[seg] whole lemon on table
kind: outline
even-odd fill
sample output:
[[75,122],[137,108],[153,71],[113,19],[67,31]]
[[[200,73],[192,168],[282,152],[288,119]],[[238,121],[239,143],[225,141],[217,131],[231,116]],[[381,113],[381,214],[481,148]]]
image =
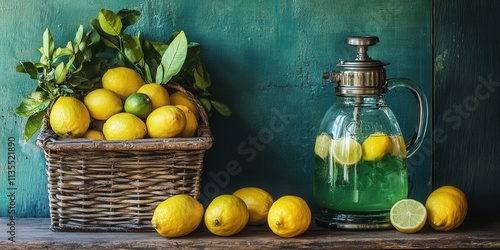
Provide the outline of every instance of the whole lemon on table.
[[79,99],[72,97],[66,97],[62,96],[57,99],[53,105],[50,110],[49,118],[49,122],[52,129],[58,136],[68,138],[72,138],[79,137],[83,136],[89,127],[90,123],[90,116],[88,111],[86,107]]
[[186,194],[178,194],[180,195],[175,195],[168,198],[157,206],[153,214],[151,222],[152,225],[159,234],[165,237],[170,237],[170,238],[183,236],[188,234],[195,230],[199,225],[203,217],[203,211],[204,213],[203,205],[198,201],[192,197]]
[[248,222],[249,214],[246,204],[240,197],[227,194],[218,196],[211,201],[205,211],[204,220],[207,229],[212,233],[219,236],[230,236],[236,234],[242,230]]
[[152,138],[169,138],[177,136],[183,132],[186,126],[186,116],[182,110],[172,105],[167,105],[156,109],[150,113],[146,120],[146,123],[148,131],[148,135]]
[[427,208],[428,216],[427,220],[433,228],[439,231],[447,231],[452,230],[461,225],[464,220],[465,220],[468,208],[467,200],[465,194],[458,188],[451,186],[442,186],[431,193],[426,201],[425,207]]
[[169,96],[171,105],[183,105],[189,108],[195,115],[198,120],[200,118],[198,110],[195,104],[190,100],[189,99],[185,93],[179,91],[173,93]]
[[103,88],[110,90],[114,92],[120,96],[123,101],[130,95],[136,92],[139,88],[145,84],[145,82],[142,78],[140,74],[136,71],[130,68],[124,67],[115,67],[117,68],[112,68],[106,71],[102,77],[102,84]]
[[103,134],[107,140],[129,140],[140,139],[144,137],[147,133],[147,129],[145,123],[141,119],[134,115],[129,113],[119,113],[112,116],[104,123],[103,128]]
[[142,93],[147,95],[150,99],[152,104],[152,108],[153,110],[157,108],[163,106],[168,105],[170,104],[170,100],[169,95],[167,91],[162,85],[155,83],[149,83],[140,87],[137,91],[137,93]]
[[125,112],[133,114],[142,119],[146,119],[149,114],[151,113],[152,109],[152,103],[150,99],[146,94],[140,93],[134,93],[127,97],[124,104],[124,108]]
[[268,225],[275,234],[282,237],[287,238],[298,236],[304,233],[310,226],[312,215],[309,207],[305,200],[297,196],[287,195],[280,198],[273,203],[269,211],[268,218]]
[[193,112],[187,107],[183,105],[176,105],[174,106],[180,109],[184,112],[186,119],[186,124],[185,128],[182,133],[177,136],[181,137],[192,137],[196,135],[198,124],[197,120]]
[[247,206],[249,212],[249,216],[248,225],[261,225],[266,223],[269,210],[274,200],[272,196],[266,191],[260,188],[254,187],[245,187],[235,191],[233,194],[234,195],[241,198]]
[[112,91],[104,88],[99,88],[101,89],[96,89],[87,94],[84,98],[84,102],[89,112],[91,117],[98,120],[106,120],[113,115],[119,113],[122,109],[123,104],[121,99],[119,95]]

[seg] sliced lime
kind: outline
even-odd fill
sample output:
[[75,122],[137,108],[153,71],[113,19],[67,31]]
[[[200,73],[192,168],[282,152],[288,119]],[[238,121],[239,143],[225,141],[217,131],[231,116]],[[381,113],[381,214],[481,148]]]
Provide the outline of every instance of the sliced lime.
[[426,223],[427,215],[427,211],[424,205],[416,200],[410,199],[402,199],[393,205],[390,211],[390,220],[392,225],[399,231],[405,233],[414,233],[420,231]]

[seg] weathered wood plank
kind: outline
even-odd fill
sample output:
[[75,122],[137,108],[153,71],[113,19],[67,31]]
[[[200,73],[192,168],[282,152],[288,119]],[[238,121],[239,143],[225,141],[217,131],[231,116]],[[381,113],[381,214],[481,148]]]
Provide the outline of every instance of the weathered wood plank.
[[[15,243],[8,241],[8,236],[4,232],[4,237],[0,238],[0,249],[73,249],[77,248],[122,249],[181,248],[200,249],[213,249],[234,248],[257,249],[297,248],[302,249],[308,248],[367,249],[405,249],[440,248],[444,249],[471,248],[500,248],[500,218],[491,220],[476,220],[470,219],[458,229],[450,232],[438,232],[428,227],[415,234],[405,234],[392,230],[368,231],[350,231],[330,230],[318,227],[313,224],[307,232],[299,237],[286,239],[274,235],[267,226],[259,226],[247,227],[237,235],[230,237],[221,237],[210,234],[203,225],[195,231],[187,236],[173,239],[167,239],[154,232],[101,233],[97,232],[53,232],[48,229],[50,223],[48,218],[24,218],[16,220]],[[5,218],[1,218],[0,223],[5,226],[9,221]]]

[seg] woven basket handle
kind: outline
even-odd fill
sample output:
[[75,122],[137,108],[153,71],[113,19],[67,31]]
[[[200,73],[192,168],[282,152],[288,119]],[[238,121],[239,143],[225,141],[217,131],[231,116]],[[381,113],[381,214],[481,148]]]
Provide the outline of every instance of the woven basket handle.
[[200,131],[200,135],[202,135],[206,132],[210,133],[209,128],[210,130],[208,114],[205,109],[196,97],[191,93],[187,91],[179,84],[175,82],[170,82],[165,85],[167,88],[171,88],[179,91],[185,94],[188,98],[197,108],[201,118],[208,131],[203,131],[204,129]]

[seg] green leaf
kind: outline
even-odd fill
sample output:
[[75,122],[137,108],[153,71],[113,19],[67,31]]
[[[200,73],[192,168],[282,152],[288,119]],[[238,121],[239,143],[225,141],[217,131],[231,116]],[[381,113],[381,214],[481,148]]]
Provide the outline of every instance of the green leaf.
[[141,12],[136,10],[121,9],[118,13],[117,13],[120,18],[123,25],[122,31],[126,29],[126,27],[127,27],[136,23],[141,17]]
[[88,79],[84,77],[78,76],[73,75],[73,76],[66,81],[69,86],[74,87],[81,87],[78,85],[80,85],[85,82],[89,80]]
[[31,79],[38,79],[38,71],[35,65],[31,62],[21,62],[21,64],[16,67],[16,71],[19,72],[23,73],[27,73],[29,74]]
[[210,88],[211,84],[210,77],[203,64],[200,59],[196,65],[194,72],[195,83],[194,84],[194,88],[200,90],[205,91],[209,86]]
[[15,113],[19,116],[29,117],[41,111],[46,109],[50,104],[51,100],[47,94],[48,93],[46,93],[42,91],[37,91],[29,94],[25,97],[19,106],[15,109]]
[[108,47],[118,49],[120,44],[118,38],[118,37],[110,35],[103,31],[103,29],[102,29],[98,19],[92,19],[90,23],[93,28],[100,37],[100,40]]
[[39,112],[29,117],[25,125],[24,136],[24,140],[27,141],[41,128],[43,119],[46,114],[47,114],[47,110],[46,109],[44,110]]
[[231,116],[232,114],[232,112],[229,107],[222,103],[217,101],[211,100],[210,101],[211,103],[217,111],[218,112],[222,115],[225,116]]
[[51,59],[52,58],[52,54],[54,50],[54,43],[53,38],[48,28],[47,27],[45,31],[43,34],[43,54],[47,59]]
[[104,32],[112,36],[118,36],[121,34],[123,25],[121,20],[119,16],[113,12],[109,10],[105,9],[101,9],[98,15],[98,21],[100,26]]
[[162,65],[161,64],[159,65],[158,66],[156,70],[155,82],[159,84],[162,84],[163,82],[164,70]]
[[76,33],[75,37],[73,41],[76,44],[81,44],[79,43],[85,42],[86,38],[84,35],[84,29],[83,25],[80,25]]
[[182,30],[174,39],[169,45],[162,57],[161,64],[163,67],[163,73],[162,84],[166,83],[175,75],[179,72],[183,65],[186,57],[187,51],[187,39],[184,32]]
[[54,72],[54,79],[56,83],[58,85],[64,82],[66,78],[67,70],[65,66],[64,62],[61,62],[56,68]]
[[152,77],[152,75],[148,64],[146,62],[144,65],[144,75],[146,79],[145,79],[147,83],[151,83],[153,82]]
[[127,34],[122,34],[122,39],[124,50],[125,55],[131,63],[135,65],[136,64],[143,60],[144,56],[139,39],[139,37],[133,36],[131,36]]
[[211,111],[212,106],[209,99],[205,98],[200,98],[199,100],[202,105],[205,109],[206,110],[209,112]]
[[64,56],[69,56],[73,54],[73,49],[71,49],[67,47],[63,48],[57,48],[54,50],[53,57],[53,61],[55,61],[59,58],[63,57]]

